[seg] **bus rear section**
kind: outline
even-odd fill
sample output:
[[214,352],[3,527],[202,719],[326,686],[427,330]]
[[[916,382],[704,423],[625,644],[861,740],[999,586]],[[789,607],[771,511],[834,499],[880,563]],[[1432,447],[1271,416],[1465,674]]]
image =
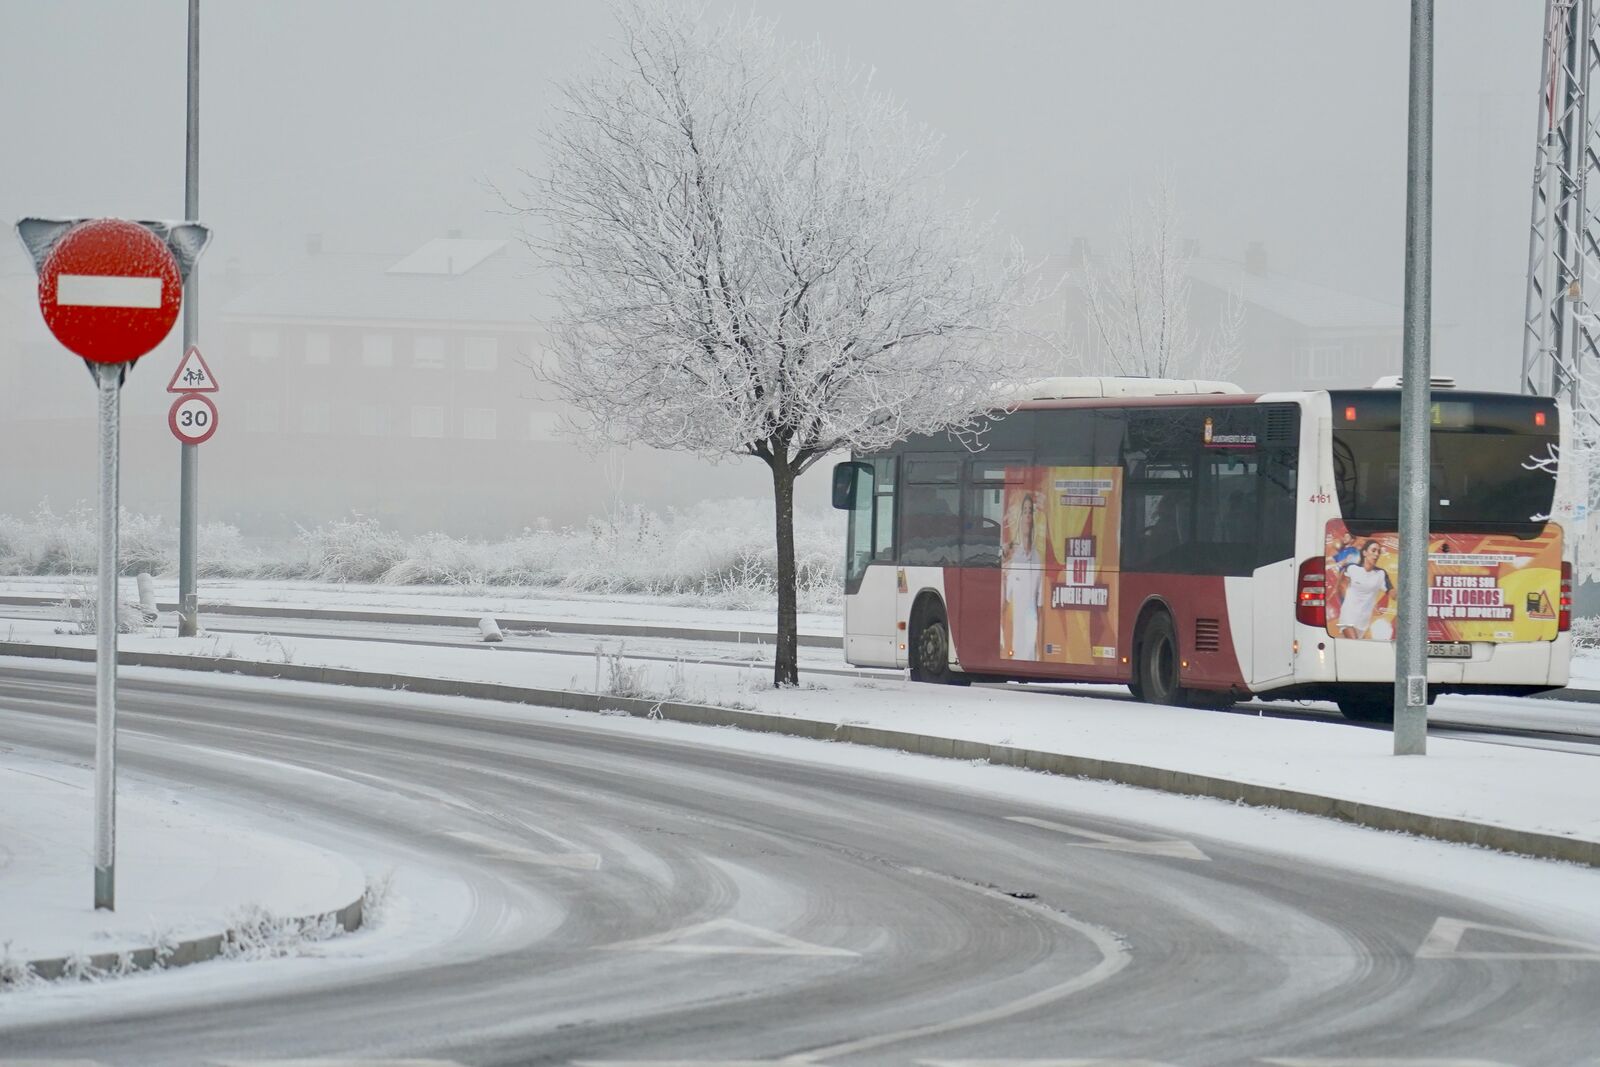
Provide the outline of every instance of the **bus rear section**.
[[[1574,515],[1575,480],[1566,472],[1550,473],[1566,433],[1562,408],[1551,398],[1434,389],[1430,399],[1428,642],[1429,697],[1448,692],[1523,695],[1561,687],[1568,681],[1573,548],[1561,521]],[[1298,523],[1293,676],[1282,684],[1258,687],[1262,696],[1333,700],[1349,718],[1381,721],[1392,711],[1400,572],[1398,505],[1400,490],[1400,391],[1391,387],[1312,394],[1306,400],[1308,421],[1317,426],[1302,463],[1302,508]]]

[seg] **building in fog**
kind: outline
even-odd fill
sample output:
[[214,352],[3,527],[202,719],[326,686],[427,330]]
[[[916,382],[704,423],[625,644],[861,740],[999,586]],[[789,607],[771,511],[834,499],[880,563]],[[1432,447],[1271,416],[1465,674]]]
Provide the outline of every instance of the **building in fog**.
[[762,494],[766,469],[738,463],[714,468],[685,455],[631,450],[623,462],[590,454],[561,435],[554,391],[535,372],[549,358],[538,316],[549,313],[530,258],[513,242],[450,236],[395,255],[328,252],[313,235],[298,265],[243,290],[222,306],[213,369],[234,405],[231,423],[216,438],[215,460],[248,471],[253,501],[239,501],[233,513],[243,527],[267,529],[359,512],[400,528],[497,535],[543,519],[562,525],[602,511],[618,499],[657,507],[697,497]]

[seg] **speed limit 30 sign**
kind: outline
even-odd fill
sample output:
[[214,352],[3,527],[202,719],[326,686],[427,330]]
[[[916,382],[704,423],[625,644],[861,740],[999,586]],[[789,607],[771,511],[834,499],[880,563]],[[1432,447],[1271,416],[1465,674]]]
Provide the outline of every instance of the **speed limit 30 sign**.
[[186,393],[176,398],[169,411],[169,427],[176,438],[184,444],[197,445],[209,440],[217,428],[217,409],[208,395],[197,393]]

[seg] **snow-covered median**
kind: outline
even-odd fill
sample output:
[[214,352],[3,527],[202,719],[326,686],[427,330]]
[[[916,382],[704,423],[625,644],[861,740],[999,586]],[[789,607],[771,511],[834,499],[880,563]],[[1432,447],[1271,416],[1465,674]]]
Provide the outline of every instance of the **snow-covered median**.
[[[88,766],[0,749],[0,986],[27,977],[17,968],[28,961],[67,958],[69,977],[93,977],[88,958],[107,953],[129,954],[147,948],[169,956],[183,941],[233,932],[232,947],[239,952],[271,952],[308,932],[297,920],[330,915],[362,897],[367,884],[360,866],[326,849],[280,835],[189,799],[183,792],[124,775],[118,785],[116,911],[93,909],[93,774]],[[132,969],[131,958],[108,971]]]

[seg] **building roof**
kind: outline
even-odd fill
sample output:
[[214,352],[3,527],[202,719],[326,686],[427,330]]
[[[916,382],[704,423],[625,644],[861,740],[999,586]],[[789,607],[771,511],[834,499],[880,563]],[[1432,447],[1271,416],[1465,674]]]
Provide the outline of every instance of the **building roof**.
[[224,319],[335,322],[410,322],[511,325],[529,327],[552,310],[545,289],[534,276],[535,265],[528,257],[516,255],[507,241],[448,238],[431,241],[406,255],[309,252],[296,266],[266,279],[226,303],[222,310]]
[[1258,274],[1247,271],[1241,263],[1215,257],[1197,257],[1190,262],[1189,276],[1195,281],[1222,291],[1238,293],[1247,306],[1259,307],[1273,314],[1310,328],[1337,330],[1400,330],[1403,323],[1402,309],[1398,306],[1272,273]]

